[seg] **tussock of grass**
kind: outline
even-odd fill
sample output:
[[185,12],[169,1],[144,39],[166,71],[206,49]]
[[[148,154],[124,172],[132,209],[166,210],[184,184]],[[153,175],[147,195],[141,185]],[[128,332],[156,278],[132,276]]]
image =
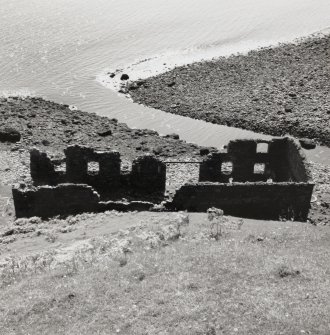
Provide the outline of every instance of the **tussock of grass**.
[[300,271],[299,270],[295,270],[285,265],[281,265],[278,270],[278,274],[280,278],[284,278],[290,276],[294,277],[300,275]]
[[[173,224],[156,224],[152,227],[142,227],[124,232],[116,236],[121,252],[113,252],[114,243],[105,243],[105,238],[93,241],[93,257],[77,257],[55,268],[24,276],[2,288],[0,292],[1,305],[0,323],[3,334],[183,334],[330,334],[330,304],[328,299],[330,292],[329,229],[293,223],[244,223],[241,230],[228,229],[218,241],[209,237],[209,223],[199,221],[181,229],[179,238],[171,239],[172,234],[165,234]],[[162,234],[167,235],[156,245],[150,241]],[[119,259],[126,259],[126,264],[122,267]],[[262,240],[258,241],[258,236],[263,236]]]

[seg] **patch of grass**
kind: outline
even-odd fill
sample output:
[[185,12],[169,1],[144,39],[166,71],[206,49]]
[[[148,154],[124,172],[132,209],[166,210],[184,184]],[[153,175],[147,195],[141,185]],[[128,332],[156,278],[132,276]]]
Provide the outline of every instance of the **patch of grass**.
[[[244,224],[240,230],[233,230],[223,235],[218,241],[209,237],[209,223],[198,222],[187,226],[178,239],[172,239],[166,233],[172,230],[160,223],[153,228],[134,229],[116,236],[117,242],[98,239],[93,242],[93,252],[80,257],[76,255],[74,260],[55,268],[48,268],[44,271],[29,274],[1,288],[0,324],[3,334],[181,334],[185,335],[210,334],[330,334],[330,261],[330,230],[325,227],[314,227],[303,224],[279,223],[273,226],[269,223]],[[154,236],[159,236],[161,231],[166,238],[156,245]],[[119,259],[125,255],[127,262],[125,266],[120,266]],[[263,236],[263,240],[259,243],[249,236]]]

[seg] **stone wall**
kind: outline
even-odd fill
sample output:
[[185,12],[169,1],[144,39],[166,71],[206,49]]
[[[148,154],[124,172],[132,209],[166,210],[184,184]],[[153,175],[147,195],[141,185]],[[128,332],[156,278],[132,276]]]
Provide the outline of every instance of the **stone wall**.
[[[227,149],[220,152],[211,154],[201,163],[200,170],[199,181],[221,182],[226,183],[231,179],[236,182],[246,182],[265,181],[270,178],[274,181],[279,182],[285,181],[306,182],[310,180],[310,174],[305,163],[305,157],[298,143],[293,138],[287,137],[282,138],[276,138],[270,141],[258,140],[237,140],[229,142]],[[223,171],[222,167],[229,162],[232,166],[230,173]],[[258,145],[261,144],[269,148],[263,152],[258,152]]]
[[59,182],[60,174],[55,172],[54,165],[48,157],[47,154],[36,149],[32,149],[30,152],[30,171],[32,179],[36,185],[55,185]]
[[[276,138],[270,141],[259,140],[238,140],[230,142],[226,150],[210,154],[200,165],[199,183],[185,185],[176,192],[173,199],[165,204],[168,210],[183,210],[203,212],[212,207],[222,208],[227,215],[266,219],[286,218],[303,221],[307,219],[313,187],[310,174],[305,157],[298,143],[290,137]],[[35,149],[31,150],[31,175],[35,186],[28,188],[13,188],[13,195],[17,217],[66,215],[115,209],[120,211],[133,210],[148,210],[154,206],[152,202],[140,200],[151,199],[155,202],[164,200],[166,180],[166,165],[155,157],[150,155],[142,156],[133,161],[131,172],[121,171],[121,161],[119,152],[99,152],[87,147],[77,146],[69,146],[65,151],[66,171],[56,172],[54,162],[45,154]],[[88,165],[92,162],[98,169],[90,170]],[[129,196],[131,201],[115,201]],[[266,146],[266,150],[260,150],[260,145]],[[104,197],[104,194],[117,197]],[[261,165],[262,169],[255,169]]]
[[307,166],[307,159],[299,143],[295,141],[289,141],[288,139],[287,146],[287,152],[286,150],[288,164],[289,166],[288,170],[290,171],[290,179],[297,182],[307,182],[312,179],[310,170]]
[[199,177],[199,181],[221,182],[225,183],[229,181],[231,174],[226,174],[222,173],[222,165],[226,162],[227,156],[225,153],[213,153],[208,155],[206,159],[200,164]]
[[91,186],[78,184],[61,184],[57,186],[45,186],[30,188],[14,187],[12,191],[16,214],[16,218],[37,216],[46,218],[61,215],[71,215],[86,212],[94,212],[98,210],[98,205],[100,198],[97,192],[95,192]]
[[166,177],[166,164],[150,155],[145,155],[147,156],[142,156],[133,161],[132,167],[132,171],[130,176],[130,180],[132,188],[140,192],[145,193],[151,193],[157,190],[158,192],[165,193]]
[[[92,148],[76,145],[67,147],[64,151],[65,155],[66,171],[62,172],[56,171],[53,163],[46,153],[41,152],[36,149],[31,150],[30,154],[31,164],[31,176],[35,186],[46,185],[56,185],[62,183],[77,183],[86,184],[94,187],[101,195],[118,193],[122,194],[126,192],[150,194],[157,193],[164,193],[166,180],[166,168],[165,164],[152,155],[148,155],[142,156],[133,161],[132,168],[132,172],[128,174],[121,171],[121,162],[120,155],[117,151],[102,152],[94,150]],[[88,167],[91,162],[98,167],[96,170],[90,171]]]
[[308,167],[306,163],[306,157],[301,148],[300,144],[296,141],[290,137],[286,137],[281,139],[274,139],[270,142],[269,147],[269,157],[270,167],[272,172],[273,180],[279,182],[285,181],[300,182],[307,182],[311,181],[311,175]]
[[261,182],[252,183],[249,182],[245,183],[234,183],[230,184],[214,183],[208,183],[186,184],[177,191],[172,201],[167,203],[166,206],[169,210],[187,210],[193,212],[204,212],[211,207],[221,208],[227,216],[228,215],[260,219],[270,219],[277,220],[280,218],[293,219],[299,221],[306,221],[310,206],[310,201],[313,189],[313,184],[305,183],[274,183],[270,184]]
[[23,186],[14,187],[12,191],[17,218],[39,216],[37,217],[48,218],[60,215],[63,216],[73,215],[86,212],[99,212],[111,210],[124,211],[146,211],[151,209],[154,204],[150,202],[140,201],[133,201],[129,202],[121,201],[100,201],[100,196],[92,187],[85,184],[71,184],[60,184],[56,186],[22,187]]
[[[93,186],[99,190],[112,189],[120,187],[120,172],[121,162],[120,155],[117,151],[103,152],[99,152],[87,147],[79,146],[70,146],[64,150],[66,158],[66,181],[74,183],[85,183]],[[98,171],[89,171],[88,167],[88,163],[93,163],[98,166]]]
[[233,165],[233,170],[232,174],[233,180],[238,181],[247,181],[251,180],[254,173],[254,164],[258,163],[256,155],[257,145],[257,141],[247,140],[237,140],[229,142],[228,147],[228,155]]
[[[150,155],[142,156],[133,161],[131,172],[121,171],[121,162],[120,155],[117,151],[101,152],[88,147],[74,145],[65,148],[65,171],[56,171],[54,162],[46,154],[36,149],[30,150],[30,164],[33,187],[13,187],[13,193],[14,203],[17,217],[29,217],[34,216],[49,217],[59,215],[70,215],[85,212],[92,212],[110,210],[119,210],[123,211],[134,210],[149,210],[154,204],[146,201],[140,201],[143,198],[150,198],[158,201],[163,199],[166,181],[166,165],[154,156]],[[130,198],[131,202],[123,201],[115,201],[126,197]],[[88,168],[91,164],[93,169]],[[135,201],[136,197],[139,201]]]

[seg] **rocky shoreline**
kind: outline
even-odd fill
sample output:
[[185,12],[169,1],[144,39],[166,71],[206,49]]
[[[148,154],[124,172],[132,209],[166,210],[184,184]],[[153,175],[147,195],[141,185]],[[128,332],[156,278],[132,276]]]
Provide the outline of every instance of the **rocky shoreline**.
[[77,110],[71,110],[68,106],[45,100],[41,98],[30,97],[24,98],[13,97],[9,98],[0,98],[0,114],[1,132],[4,127],[9,128],[11,132],[16,131],[21,135],[20,141],[15,143],[1,143],[2,149],[18,150],[35,147],[55,153],[60,153],[67,146],[71,144],[85,145],[101,150],[118,150],[124,159],[131,160],[143,154],[150,153],[162,158],[176,157],[200,154],[200,147],[194,144],[190,144],[180,139],[176,134],[161,136],[156,132],[148,129],[131,129],[124,123],[120,123],[116,120]]
[[250,52],[246,55],[235,55],[175,68],[168,72],[143,80],[127,83],[125,93],[129,93],[135,103],[139,103],[171,113],[190,117],[218,124],[237,127],[276,136],[290,134],[298,138],[307,138],[316,140],[319,144],[330,146],[330,35],[312,37],[293,44],[286,44],[271,48],[264,48]]

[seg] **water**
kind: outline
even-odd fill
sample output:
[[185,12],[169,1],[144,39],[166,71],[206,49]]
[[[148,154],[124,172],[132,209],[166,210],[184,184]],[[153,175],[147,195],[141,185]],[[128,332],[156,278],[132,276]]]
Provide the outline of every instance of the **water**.
[[[82,110],[116,118],[132,127],[155,129],[162,134],[176,132],[184,139],[203,145],[221,146],[234,137],[263,137],[250,132],[214,125],[173,115],[131,103],[103,85],[105,71],[123,68],[130,70],[132,75],[153,74],[175,65],[232,53],[292,40],[327,28],[330,23],[330,0],[289,0],[244,0],[138,0],[0,0],[0,94],[12,93],[33,94],[52,100],[78,106]],[[150,60],[133,67],[129,65],[146,59]],[[320,159],[330,155],[328,150],[326,155],[319,153]]]

